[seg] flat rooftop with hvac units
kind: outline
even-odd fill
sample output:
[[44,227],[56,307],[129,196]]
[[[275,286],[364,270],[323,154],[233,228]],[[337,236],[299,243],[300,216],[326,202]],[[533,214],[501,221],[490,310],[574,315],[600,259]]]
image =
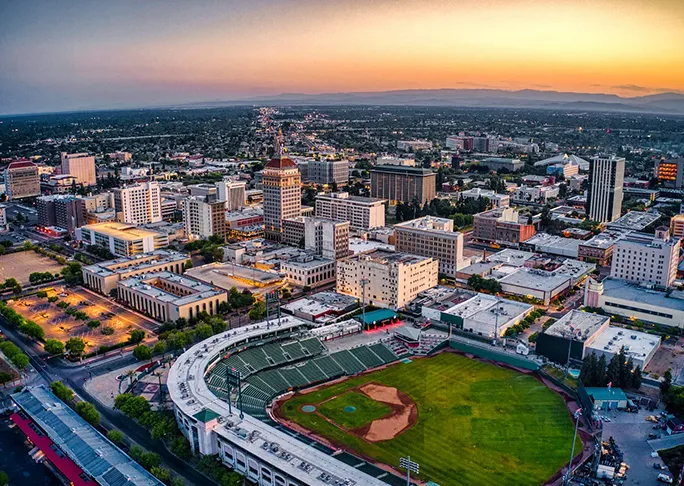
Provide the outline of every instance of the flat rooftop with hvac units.
[[265,294],[272,291],[277,290],[284,285],[286,279],[276,272],[262,270],[237,264],[229,263],[214,262],[208,264],[186,270],[186,275],[196,279],[223,289],[228,290],[234,287],[241,292],[246,290],[257,296]]
[[117,282],[117,299],[136,310],[161,322],[174,321],[180,318],[189,319],[198,316],[202,311],[212,315],[217,313],[220,304],[227,301],[227,292],[223,289],[180,275],[168,272],[153,272],[142,275],[136,276]]
[[653,357],[660,346],[661,340],[659,336],[637,331],[610,326],[610,317],[574,310],[561,318],[538,336],[536,346],[536,353],[558,363],[565,364],[568,359],[568,354],[570,350],[570,359],[581,361],[588,355],[594,353],[598,357],[605,354],[607,362],[623,348],[626,356],[632,359],[635,366],[640,366],[643,370]]

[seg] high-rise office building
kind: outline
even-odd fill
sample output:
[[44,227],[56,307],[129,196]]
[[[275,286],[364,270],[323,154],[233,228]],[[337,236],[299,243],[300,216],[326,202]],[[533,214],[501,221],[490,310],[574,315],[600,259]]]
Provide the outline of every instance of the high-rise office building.
[[610,276],[615,278],[637,283],[662,287],[671,287],[676,279],[680,245],[680,240],[676,238],[671,238],[667,227],[658,227],[654,236],[647,234],[633,233],[615,243]]
[[38,196],[40,195],[40,180],[37,166],[28,159],[22,159],[10,163],[4,172],[6,193],[9,200],[14,200]]
[[148,182],[114,190],[114,205],[118,221],[138,225],[158,222],[162,221],[160,189],[157,182]]
[[664,187],[680,189],[684,188],[684,157],[676,159],[656,160],[654,168],[654,176]]
[[305,249],[314,251],[318,255],[328,259],[335,260],[341,258],[345,258],[350,255],[349,244],[349,222],[335,221],[319,218],[314,218],[306,217],[304,220],[304,237]]
[[439,261],[439,273],[451,277],[455,277],[457,271],[468,265],[463,255],[464,238],[462,233],[454,230],[453,220],[446,218],[441,218],[427,216],[394,225],[395,237],[395,247],[396,251],[435,258]]
[[349,178],[349,163],[345,160],[332,160],[324,159],[322,160],[312,160],[308,162],[307,171],[308,180],[313,183],[317,184],[330,185],[334,183],[341,185],[346,185]]
[[264,211],[265,238],[275,241],[282,241],[282,220],[288,218],[294,218],[301,215],[301,179],[299,170],[294,162],[290,158],[283,156],[281,136],[276,141],[276,155],[269,162],[264,169],[262,182],[264,197],[263,207]]
[[69,154],[65,152],[61,152],[61,170],[62,174],[68,174],[76,177],[76,183],[86,186],[91,186],[96,184],[96,177],[95,158],[86,153]]
[[207,238],[214,235],[225,238],[227,228],[225,206],[225,202],[221,201],[215,201],[208,197],[191,196],[184,201],[183,214],[186,234],[189,239],[198,239]]
[[36,200],[36,206],[38,217],[38,225],[43,227],[54,226],[66,229],[70,234],[74,233],[76,229],[86,224],[86,204],[84,199],[71,195],[53,195],[40,197]]
[[623,198],[623,188],[625,164],[625,159],[621,157],[598,155],[591,158],[589,173],[589,186],[587,204],[588,219],[602,223],[614,221],[620,217]]
[[246,182],[242,181],[236,181],[228,179],[224,179],[223,181],[217,183],[217,201],[225,201],[225,207],[226,211],[235,211],[244,208],[246,204]]
[[410,203],[415,200],[422,204],[431,201],[436,196],[436,174],[428,169],[400,166],[377,166],[370,171],[371,179],[371,197],[387,199],[391,201]]

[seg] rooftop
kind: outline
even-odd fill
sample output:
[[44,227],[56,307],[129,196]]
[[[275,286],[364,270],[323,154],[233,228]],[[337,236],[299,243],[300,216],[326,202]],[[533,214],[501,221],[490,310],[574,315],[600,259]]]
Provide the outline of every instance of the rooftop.
[[107,276],[117,274],[126,274],[133,271],[140,270],[170,263],[175,263],[187,260],[191,257],[185,254],[168,250],[157,250],[149,253],[135,255],[128,257],[124,257],[95,264],[84,267],[84,270],[100,276]]
[[625,238],[629,235],[629,231],[617,229],[613,230],[602,232],[588,240],[581,243],[582,246],[593,247],[595,248],[606,249],[612,246],[617,242]]
[[641,231],[658,220],[662,216],[658,213],[642,212],[636,211],[632,211],[627,213],[623,216],[607,225],[608,228],[628,229],[629,230]]
[[106,222],[82,226],[82,229],[85,229],[119,239],[123,240],[132,241],[138,240],[149,237],[157,237],[161,235],[156,232],[140,228],[135,225],[127,223],[111,222]]
[[[136,276],[120,281],[117,285],[131,289],[163,302],[171,302],[177,306],[189,304],[207,298],[223,294],[225,295],[226,291],[217,287],[180,275],[169,272],[154,272]],[[162,289],[154,285],[157,281],[168,282],[184,288],[189,294],[182,296],[173,293]]]
[[364,320],[362,313],[358,316],[363,324],[371,324],[378,321],[382,321],[393,318],[397,317],[397,315],[394,311],[387,309],[381,309],[369,312],[366,312]]
[[535,257],[535,253],[511,249],[505,249],[498,252],[487,256],[487,262],[495,262],[504,263],[512,266],[521,267],[529,260]]
[[507,275],[499,279],[502,284],[506,284],[518,286],[523,288],[544,291],[550,291],[566,283],[570,278],[566,276],[543,270],[531,269],[523,267],[514,272]]
[[120,486],[127,483],[139,486],[159,486],[163,484],[102,435],[69,407],[62,402],[44,386],[25,388],[11,397],[49,437],[54,443],[82,469],[96,480],[98,484],[105,486]]
[[672,309],[684,312],[684,299],[676,297],[680,294],[673,292],[668,298],[666,293],[641,287],[637,285],[623,280],[607,278],[602,281],[604,297],[610,297],[626,301],[635,302],[664,309]]
[[577,165],[583,170],[589,170],[589,162],[575,155],[563,154],[559,154],[559,155],[548,158],[534,163],[534,166],[543,166],[559,164],[569,164]]
[[571,310],[548,328],[545,332],[549,335],[566,338],[572,335],[574,340],[579,341],[585,341],[593,336],[604,325],[609,322],[609,318],[598,314],[594,314],[577,310]]
[[428,169],[413,167],[394,165],[382,165],[373,167],[370,171],[371,173],[376,172],[390,172],[424,176],[437,175],[432,170]]
[[347,258],[348,261],[358,261],[362,260],[371,261],[386,265],[397,264],[402,264],[411,265],[420,263],[429,260],[434,260],[430,257],[426,257],[414,255],[406,253],[393,252],[381,249],[378,249],[371,252],[357,255]]
[[605,401],[609,400],[614,401],[623,401],[627,400],[627,397],[621,388],[617,388],[597,387],[588,387],[584,389],[588,394],[596,400]]
[[226,290],[230,290],[233,286],[242,292],[246,289],[253,291],[263,288],[266,290],[271,290],[283,281],[283,277],[277,273],[232,263],[214,262],[186,270],[185,275]]
[[624,347],[626,356],[642,361],[660,346],[660,337],[655,335],[610,326],[597,336],[590,347],[600,351],[605,351],[614,354],[619,353],[620,349]]

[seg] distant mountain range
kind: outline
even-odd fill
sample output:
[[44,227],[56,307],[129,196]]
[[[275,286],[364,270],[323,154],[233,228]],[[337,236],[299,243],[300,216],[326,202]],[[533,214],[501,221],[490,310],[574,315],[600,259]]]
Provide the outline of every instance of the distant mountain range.
[[531,90],[510,91],[495,89],[415,89],[390,91],[313,94],[285,93],[271,96],[263,96],[233,101],[195,103],[184,106],[203,107],[240,104],[279,105],[395,105],[520,108],[591,111],[638,112],[684,115],[684,94],[666,93],[634,97],[622,97],[617,95]]

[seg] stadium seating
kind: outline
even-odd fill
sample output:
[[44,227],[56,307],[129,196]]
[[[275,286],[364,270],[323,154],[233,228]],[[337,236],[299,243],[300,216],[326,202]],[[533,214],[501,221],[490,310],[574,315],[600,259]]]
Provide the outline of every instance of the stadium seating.
[[358,373],[368,368],[348,350],[344,350],[335,353],[330,356],[340,365],[340,367],[344,370],[346,374],[352,375]]
[[353,354],[367,369],[372,368],[383,365],[384,361],[377,356],[372,350],[366,346],[362,346],[356,348],[350,349],[351,354]]
[[385,345],[382,343],[377,343],[370,346],[369,347],[385,364],[390,363],[396,361],[398,357]]

